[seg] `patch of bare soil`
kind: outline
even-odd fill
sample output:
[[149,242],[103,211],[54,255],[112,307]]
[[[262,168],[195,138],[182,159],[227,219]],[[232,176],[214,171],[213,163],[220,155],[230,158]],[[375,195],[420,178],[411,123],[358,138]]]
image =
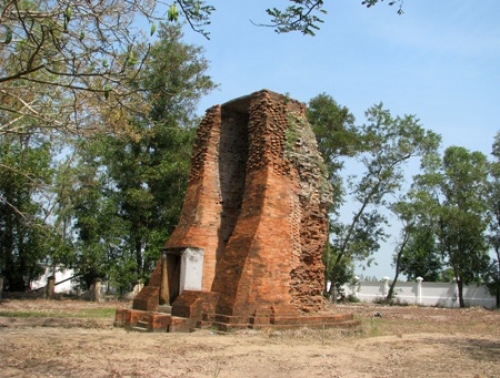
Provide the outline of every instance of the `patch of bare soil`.
[[[147,333],[131,332],[111,326],[112,319],[97,319],[103,322],[94,328],[77,322],[94,319],[53,317],[60,320],[60,324],[40,324],[38,318],[24,318],[25,324],[9,325],[10,317],[0,317],[0,377],[245,377],[340,377],[344,378],[367,377],[500,377],[500,312],[475,308],[463,310],[410,307],[336,306],[331,311],[354,313],[362,322],[362,332],[354,334],[332,329],[318,330],[304,328],[292,330],[247,330],[225,333],[205,329],[187,334]],[[30,306],[39,310],[45,306],[60,315],[64,312],[81,311],[83,306],[98,306],[92,303],[65,303],[66,301],[5,301],[0,303],[0,312],[22,310]],[[120,306],[113,303],[99,306]]]

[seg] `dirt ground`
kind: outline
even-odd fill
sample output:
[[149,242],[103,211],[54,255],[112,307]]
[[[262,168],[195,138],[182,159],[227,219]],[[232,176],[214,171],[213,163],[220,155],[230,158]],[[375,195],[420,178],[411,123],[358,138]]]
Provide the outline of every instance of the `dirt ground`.
[[[492,311],[479,308],[455,309],[409,307],[383,307],[360,305],[332,307],[333,312],[351,312],[363,322],[359,333],[348,333],[338,330],[317,330],[304,328],[292,330],[245,330],[226,333],[205,329],[186,334],[151,333],[131,332],[124,329],[112,327],[112,316],[93,318],[66,317],[81,310],[124,306],[124,303],[94,303],[77,301],[3,300],[0,306],[0,377],[194,377],[335,377],[339,378],[374,377],[500,377],[500,311]],[[8,312],[22,311],[47,311],[47,317],[11,317]]]

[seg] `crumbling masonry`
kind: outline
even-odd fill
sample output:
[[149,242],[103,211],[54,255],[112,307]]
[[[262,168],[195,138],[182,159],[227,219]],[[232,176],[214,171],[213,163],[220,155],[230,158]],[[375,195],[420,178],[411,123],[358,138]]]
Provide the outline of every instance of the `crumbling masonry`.
[[169,240],[148,284],[134,300],[132,309],[118,309],[116,317],[116,325],[143,326],[152,330],[182,331],[205,325],[215,325],[225,329],[236,327],[260,328],[264,327],[321,326],[355,325],[351,315],[324,312],[324,267],[321,259],[327,236],[327,209],[331,202],[331,186],[327,182],[322,159],[318,151],[313,133],[306,119],[306,105],[279,94],[263,90],[208,109],[199,127],[192,155],[189,182],[179,223]]

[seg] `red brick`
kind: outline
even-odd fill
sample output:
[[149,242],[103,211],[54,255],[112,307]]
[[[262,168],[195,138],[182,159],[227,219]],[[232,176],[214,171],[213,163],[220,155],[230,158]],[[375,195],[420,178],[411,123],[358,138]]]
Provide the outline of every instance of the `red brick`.
[[[314,325],[332,322],[330,318],[316,320],[305,315],[319,313],[323,308],[324,269],[321,258],[328,231],[327,210],[330,204],[331,188],[320,172],[321,160],[311,128],[306,119],[306,105],[278,94],[264,90],[209,109],[199,127],[191,159],[191,168],[188,186],[179,223],[166,245],[167,251],[191,247],[203,250],[203,267],[202,290],[196,293],[184,292],[172,302],[171,330],[191,327],[195,323],[207,322],[212,318],[214,323],[226,327],[256,327],[271,324],[296,326],[303,320]],[[149,297],[156,295],[156,291],[145,289],[134,303],[134,308],[152,309],[157,303]],[[158,265],[151,279],[150,285],[159,286]],[[173,320],[176,315],[191,319],[184,322]],[[298,140],[289,140],[294,135]]]

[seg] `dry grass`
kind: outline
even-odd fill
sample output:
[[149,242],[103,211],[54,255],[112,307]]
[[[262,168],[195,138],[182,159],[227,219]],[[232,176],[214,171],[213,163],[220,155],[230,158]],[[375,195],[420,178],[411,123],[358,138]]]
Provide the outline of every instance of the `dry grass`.
[[[94,316],[93,310],[106,315],[124,303],[100,303],[65,301],[2,301],[0,305],[1,313],[29,312],[59,315],[50,327],[37,327],[37,323],[48,319],[34,317],[18,318],[27,322],[24,326],[0,326],[0,377],[221,377],[340,377],[344,378],[373,377],[500,377],[500,312],[474,308],[460,310],[454,309],[406,307],[336,306],[332,310],[338,312],[351,312],[362,321],[361,332],[348,332],[337,329],[322,330],[303,328],[288,330],[269,329],[260,331],[244,330],[222,333],[207,329],[188,334],[138,333],[110,327],[83,329],[82,323],[96,318],[80,318],[69,315]],[[15,318],[0,317],[1,325]],[[113,318],[105,318],[109,325]]]

